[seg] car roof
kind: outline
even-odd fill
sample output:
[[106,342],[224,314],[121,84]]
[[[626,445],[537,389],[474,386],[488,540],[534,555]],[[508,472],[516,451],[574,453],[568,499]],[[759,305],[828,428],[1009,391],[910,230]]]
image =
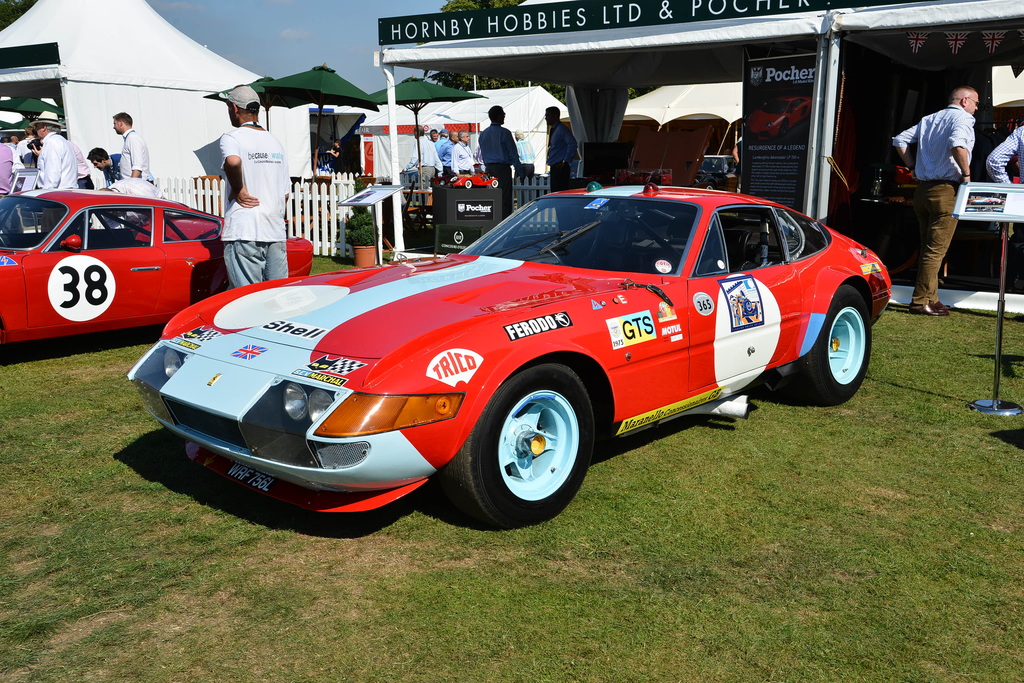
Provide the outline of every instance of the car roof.
[[103,190],[34,190],[9,196],[33,197],[60,202],[75,210],[88,206],[105,205],[116,205],[121,206],[128,205],[155,206],[172,209],[183,209],[201,214],[205,212],[174,201],[144,197]]
[[652,191],[645,194],[645,186],[634,185],[626,186],[610,186],[591,191],[583,190],[571,190],[545,196],[574,195],[585,195],[597,198],[612,198],[635,197],[643,199],[667,199],[693,202],[708,208],[714,209],[724,206],[743,204],[779,207],[777,203],[764,199],[730,192],[711,190],[693,187],[659,186],[650,183]]

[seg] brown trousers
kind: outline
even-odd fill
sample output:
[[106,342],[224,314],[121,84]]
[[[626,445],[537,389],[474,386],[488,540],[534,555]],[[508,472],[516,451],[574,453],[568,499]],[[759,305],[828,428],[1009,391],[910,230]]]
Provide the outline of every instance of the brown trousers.
[[914,209],[918,220],[920,233],[920,244],[916,283],[911,301],[911,305],[924,305],[938,301],[938,275],[958,222],[952,215],[955,203],[957,188],[956,184],[948,181],[923,181],[918,184],[914,199]]

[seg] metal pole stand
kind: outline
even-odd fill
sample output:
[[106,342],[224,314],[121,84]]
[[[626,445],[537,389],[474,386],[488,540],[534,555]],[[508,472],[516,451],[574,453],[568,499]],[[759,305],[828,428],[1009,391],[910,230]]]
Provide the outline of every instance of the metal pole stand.
[[993,398],[977,400],[968,404],[970,409],[986,414],[1010,416],[1024,414],[1024,408],[1015,403],[999,400],[1002,352],[1002,336],[1004,319],[1005,297],[1005,282],[1007,263],[1008,233],[1008,223],[1000,223],[1001,241],[1001,261],[999,292],[997,312],[995,361],[995,367],[993,393]]

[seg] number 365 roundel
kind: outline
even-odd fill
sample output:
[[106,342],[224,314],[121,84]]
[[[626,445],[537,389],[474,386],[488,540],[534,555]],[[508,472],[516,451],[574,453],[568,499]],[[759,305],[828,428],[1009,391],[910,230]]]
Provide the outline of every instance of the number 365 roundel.
[[55,311],[66,319],[79,322],[93,319],[105,312],[114,298],[116,287],[116,282],[110,269],[102,261],[87,255],[74,255],[61,260],[50,273],[47,290],[49,300]]

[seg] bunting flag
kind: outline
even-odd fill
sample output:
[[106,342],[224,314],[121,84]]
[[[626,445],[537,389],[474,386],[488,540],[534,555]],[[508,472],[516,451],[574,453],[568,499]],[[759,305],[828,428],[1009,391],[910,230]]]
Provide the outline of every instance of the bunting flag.
[[1024,72],[1024,64],[1011,64],[1011,68],[1015,78],[1019,77],[1022,72]]
[[986,46],[990,55],[994,54],[995,49],[999,46],[1005,37],[1006,31],[982,31],[982,39]]
[[912,50],[913,54],[917,54],[926,41],[930,34],[926,32],[907,32],[908,41]]
[[966,42],[969,32],[945,32],[946,39],[953,55],[956,55]]

